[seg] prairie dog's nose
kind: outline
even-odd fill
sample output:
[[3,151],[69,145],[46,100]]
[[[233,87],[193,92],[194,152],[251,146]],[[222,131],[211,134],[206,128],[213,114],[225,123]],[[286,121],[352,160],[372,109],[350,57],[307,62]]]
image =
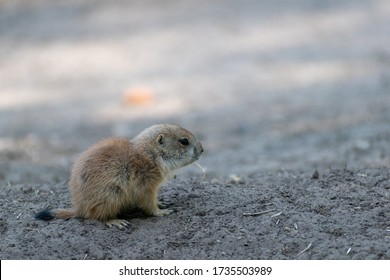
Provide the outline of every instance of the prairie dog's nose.
[[201,155],[204,151],[202,144],[199,142],[198,145],[199,152]]
[[203,147],[200,142],[198,142],[195,147],[194,150],[194,154],[195,154],[198,159],[204,151]]

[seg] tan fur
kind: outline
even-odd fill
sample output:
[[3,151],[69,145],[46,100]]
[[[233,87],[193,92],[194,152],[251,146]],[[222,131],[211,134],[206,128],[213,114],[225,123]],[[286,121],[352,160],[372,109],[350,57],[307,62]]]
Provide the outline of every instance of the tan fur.
[[[54,217],[61,218],[79,217],[89,219],[95,219],[105,222],[108,226],[115,225],[121,228],[126,225],[126,221],[116,219],[119,213],[130,206],[135,206],[140,208],[150,215],[159,216],[170,214],[170,210],[161,210],[158,206],[158,192],[160,185],[170,178],[173,171],[198,160],[203,151],[203,147],[190,132],[176,125],[163,124],[153,126],[145,130],[132,140],[121,138],[114,138],[101,141],[91,147],[79,156],[73,167],[70,179],[70,187],[73,205],[73,209],[62,209],[50,210]],[[187,138],[189,145],[183,145],[180,141]]]

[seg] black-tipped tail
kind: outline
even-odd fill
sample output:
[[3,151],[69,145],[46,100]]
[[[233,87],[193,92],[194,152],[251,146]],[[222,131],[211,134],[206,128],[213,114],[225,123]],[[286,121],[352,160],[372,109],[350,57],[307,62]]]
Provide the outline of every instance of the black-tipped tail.
[[47,209],[45,210],[44,210],[36,214],[35,217],[37,219],[44,220],[49,221],[47,220],[51,220],[55,218],[55,216],[52,210]]

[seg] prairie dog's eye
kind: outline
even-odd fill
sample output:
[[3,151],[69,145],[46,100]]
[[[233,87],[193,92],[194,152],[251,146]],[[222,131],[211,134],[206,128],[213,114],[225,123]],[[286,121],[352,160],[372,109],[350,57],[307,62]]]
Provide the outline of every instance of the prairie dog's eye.
[[177,140],[183,145],[186,146],[190,145],[189,144],[189,143],[188,139],[184,138],[182,139]]

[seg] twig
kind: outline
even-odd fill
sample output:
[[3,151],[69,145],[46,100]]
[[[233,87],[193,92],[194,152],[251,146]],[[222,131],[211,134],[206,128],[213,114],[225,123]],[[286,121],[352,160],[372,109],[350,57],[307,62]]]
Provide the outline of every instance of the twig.
[[304,253],[311,248],[312,244],[312,242],[310,242],[308,246],[300,252],[297,254],[297,257]]
[[260,211],[262,212],[248,213],[244,213],[241,215],[246,216],[255,216],[262,215],[267,213],[276,211],[276,209],[268,209],[270,210]]

